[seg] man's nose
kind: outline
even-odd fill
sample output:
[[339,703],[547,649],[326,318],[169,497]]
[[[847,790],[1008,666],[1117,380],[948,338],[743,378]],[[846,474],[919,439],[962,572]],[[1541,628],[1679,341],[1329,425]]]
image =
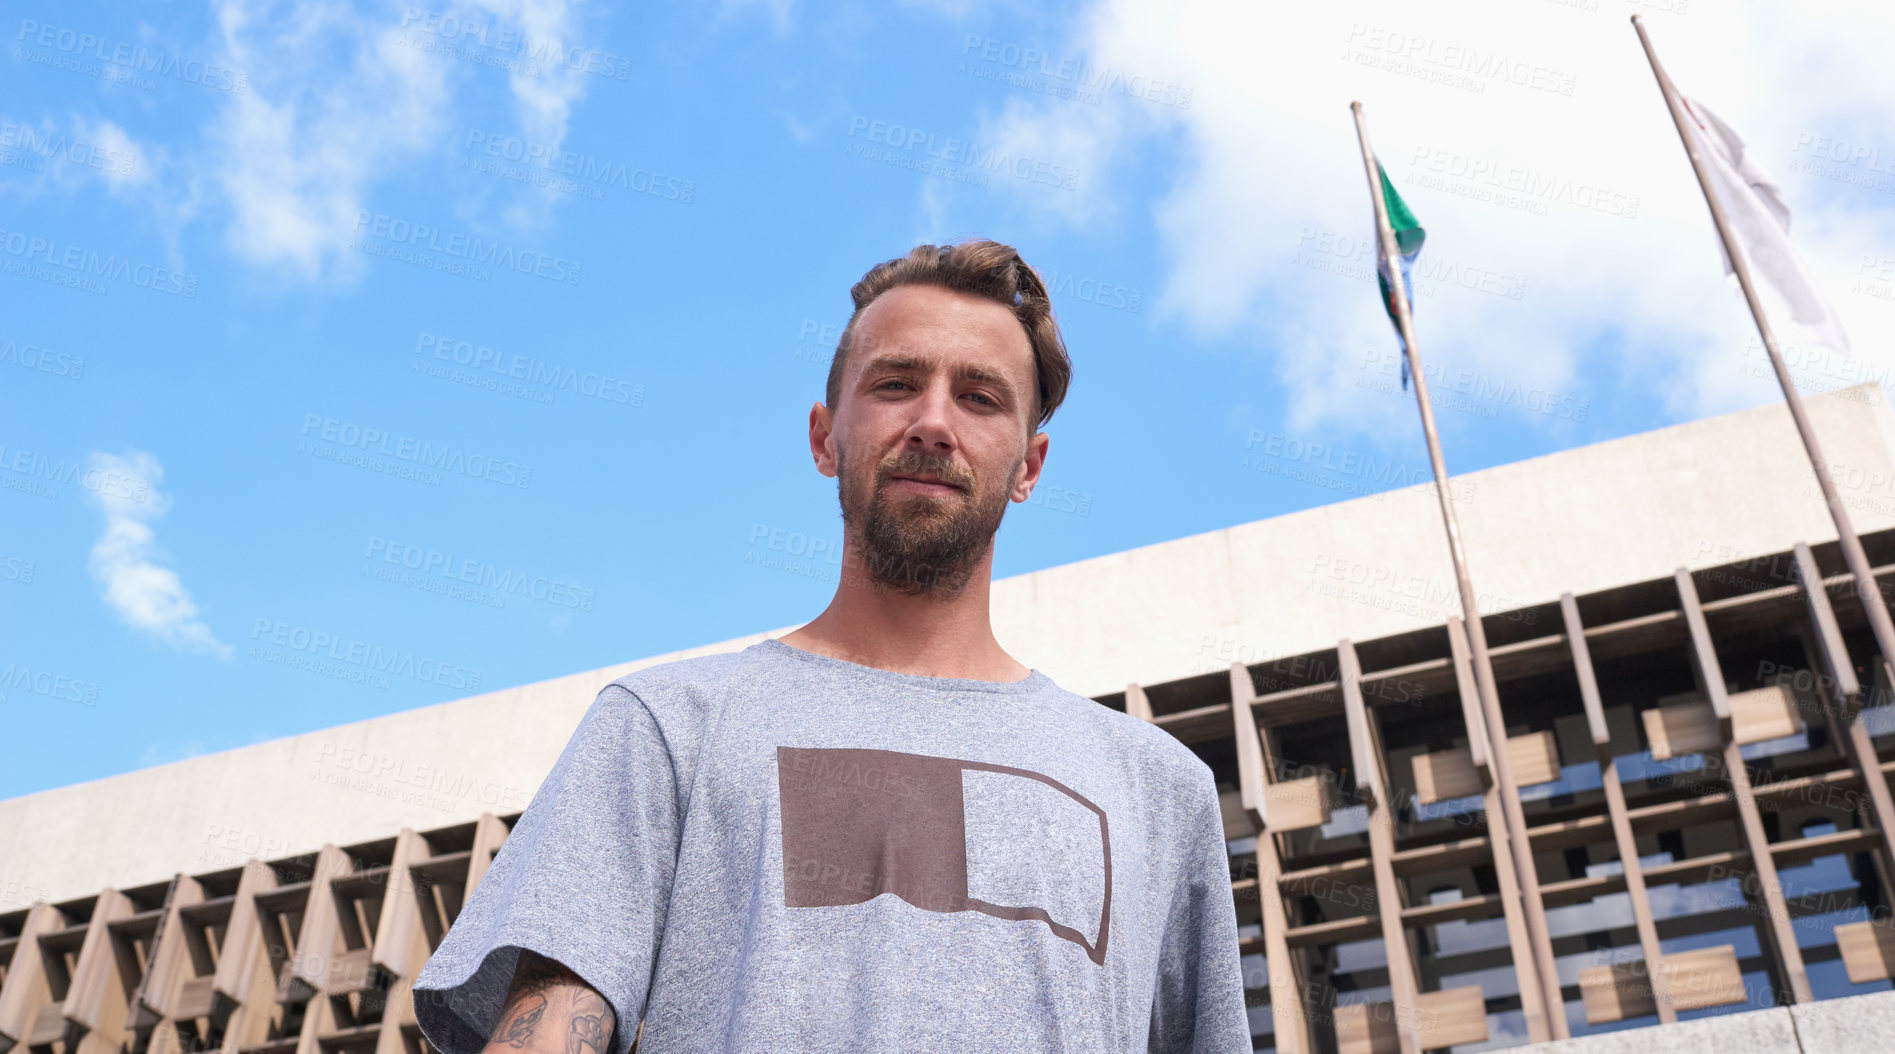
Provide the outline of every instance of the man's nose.
[[950,450],[954,447],[951,419],[952,393],[939,388],[928,390],[915,404],[916,413],[909,426],[907,440],[909,445],[919,444],[930,452]]

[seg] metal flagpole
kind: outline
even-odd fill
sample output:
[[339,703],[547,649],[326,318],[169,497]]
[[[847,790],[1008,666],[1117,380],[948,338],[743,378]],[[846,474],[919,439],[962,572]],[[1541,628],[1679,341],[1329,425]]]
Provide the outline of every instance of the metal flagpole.
[[[1838,534],[1840,547],[1881,656],[1883,682],[1895,687],[1895,669],[1889,665],[1895,657],[1895,623],[1844,505],[1839,496],[1793,380],[1781,356],[1773,331],[1760,304],[1744,253],[1731,230],[1721,203],[1711,189],[1705,164],[1686,125],[1687,118],[1674,87],[1657,59],[1641,18],[1634,14],[1631,19],[1678,131],[1720,237],[1817,478]],[[1820,583],[1808,583],[1807,588],[1821,588]]]
[[[1631,19],[1672,117],[1783,394],[1836,528],[1839,545],[1880,654],[1878,683],[1895,687],[1895,629],[1884,597],[1828,469],[1828,464],[1808,419],[1799,392],[1781,356],[1773,332],[1753,284],[1746,257],[1729,225],[1723,206],[1711,188],[1705,162],[1687,126],[1684,107],[1656,55],[1641,18],[1634,14]],[[1841,699],[1848,740],[1847,748],[1858,771],[1863,775],[1874,815],[1885,818],[1895,814],[1895,799],[1891,799],[1871,736],[1857,711],[1860,700]],[[1895,833],[1884,829],[1882,852],[1895,855],[1889,840]],[[1791,985],[1790,998],[1807,997],[1806,986]],[[1822,590],[1821,581],[1802,581],[1805,590]],[[1846,653],[1838,657],[1838,662],[1850,662]]]
[[1387,260],[1393,303],[1416,395],[1457,582],[1490,749],[1490,762],[1501,789],[1500,797],[1524,907],[1528,939],[1534,951],[1534,974],[1544,996],[1547,1029],[1554,1039],[1569,1038],[1563,996],[1552,952],[1538,878],[1507,746],[1506,726],[1500,707],[1483,626],[1467,565],[1460,531],[1452,505],[1447,475],[1416,342],[1393,230],[1386,209],[1379,170],[1370,142],[1360,101],[1351,104],[1370,189],[1383,256]]

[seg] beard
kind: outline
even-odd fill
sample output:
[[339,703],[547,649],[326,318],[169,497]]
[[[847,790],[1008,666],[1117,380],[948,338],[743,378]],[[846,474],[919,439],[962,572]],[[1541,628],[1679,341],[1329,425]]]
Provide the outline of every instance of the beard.
[[[946,598],[959,594],[989,549],[1009,503],[1010,483],[1024,460],[1024,454],[1005,477],[984,488],[978,479],[944,459],[909,451],[852,473],[845,451],[837,451],[838,496],[846,529],[869,585],[911,596],[930,595]],[[954,494],[915,494],[893,487],[893,476],[913,473],[932,476],[961,488]]]

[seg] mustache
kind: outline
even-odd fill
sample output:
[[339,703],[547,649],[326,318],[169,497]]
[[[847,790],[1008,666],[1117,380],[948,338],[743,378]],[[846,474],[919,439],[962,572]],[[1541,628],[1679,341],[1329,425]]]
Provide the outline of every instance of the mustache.
[[886,482],[899,475],[918,475],[931,476],[965,491],[971,489],[974,481],[972,473],[956,466],[945,458],[905,453],[884,463],[879,468],[878,485]]

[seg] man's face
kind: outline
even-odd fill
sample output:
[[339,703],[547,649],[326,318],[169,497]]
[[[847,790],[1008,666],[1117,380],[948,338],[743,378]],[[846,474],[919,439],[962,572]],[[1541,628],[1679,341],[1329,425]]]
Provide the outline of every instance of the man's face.
[[1030,422],[1037,418],[1038,401],[1031,345],[1012,311],[991,300],[928,284],[897,287],[877,298],[857,319],[833,420],[820,403],[812,411],[812,446],[821,472],[836,476],[845,527],[871,581],[910,595],[958,593],[987,553],[1009,500],[1025,501],[1036,483],[1049,441],[1043,433],[1028,439]]

